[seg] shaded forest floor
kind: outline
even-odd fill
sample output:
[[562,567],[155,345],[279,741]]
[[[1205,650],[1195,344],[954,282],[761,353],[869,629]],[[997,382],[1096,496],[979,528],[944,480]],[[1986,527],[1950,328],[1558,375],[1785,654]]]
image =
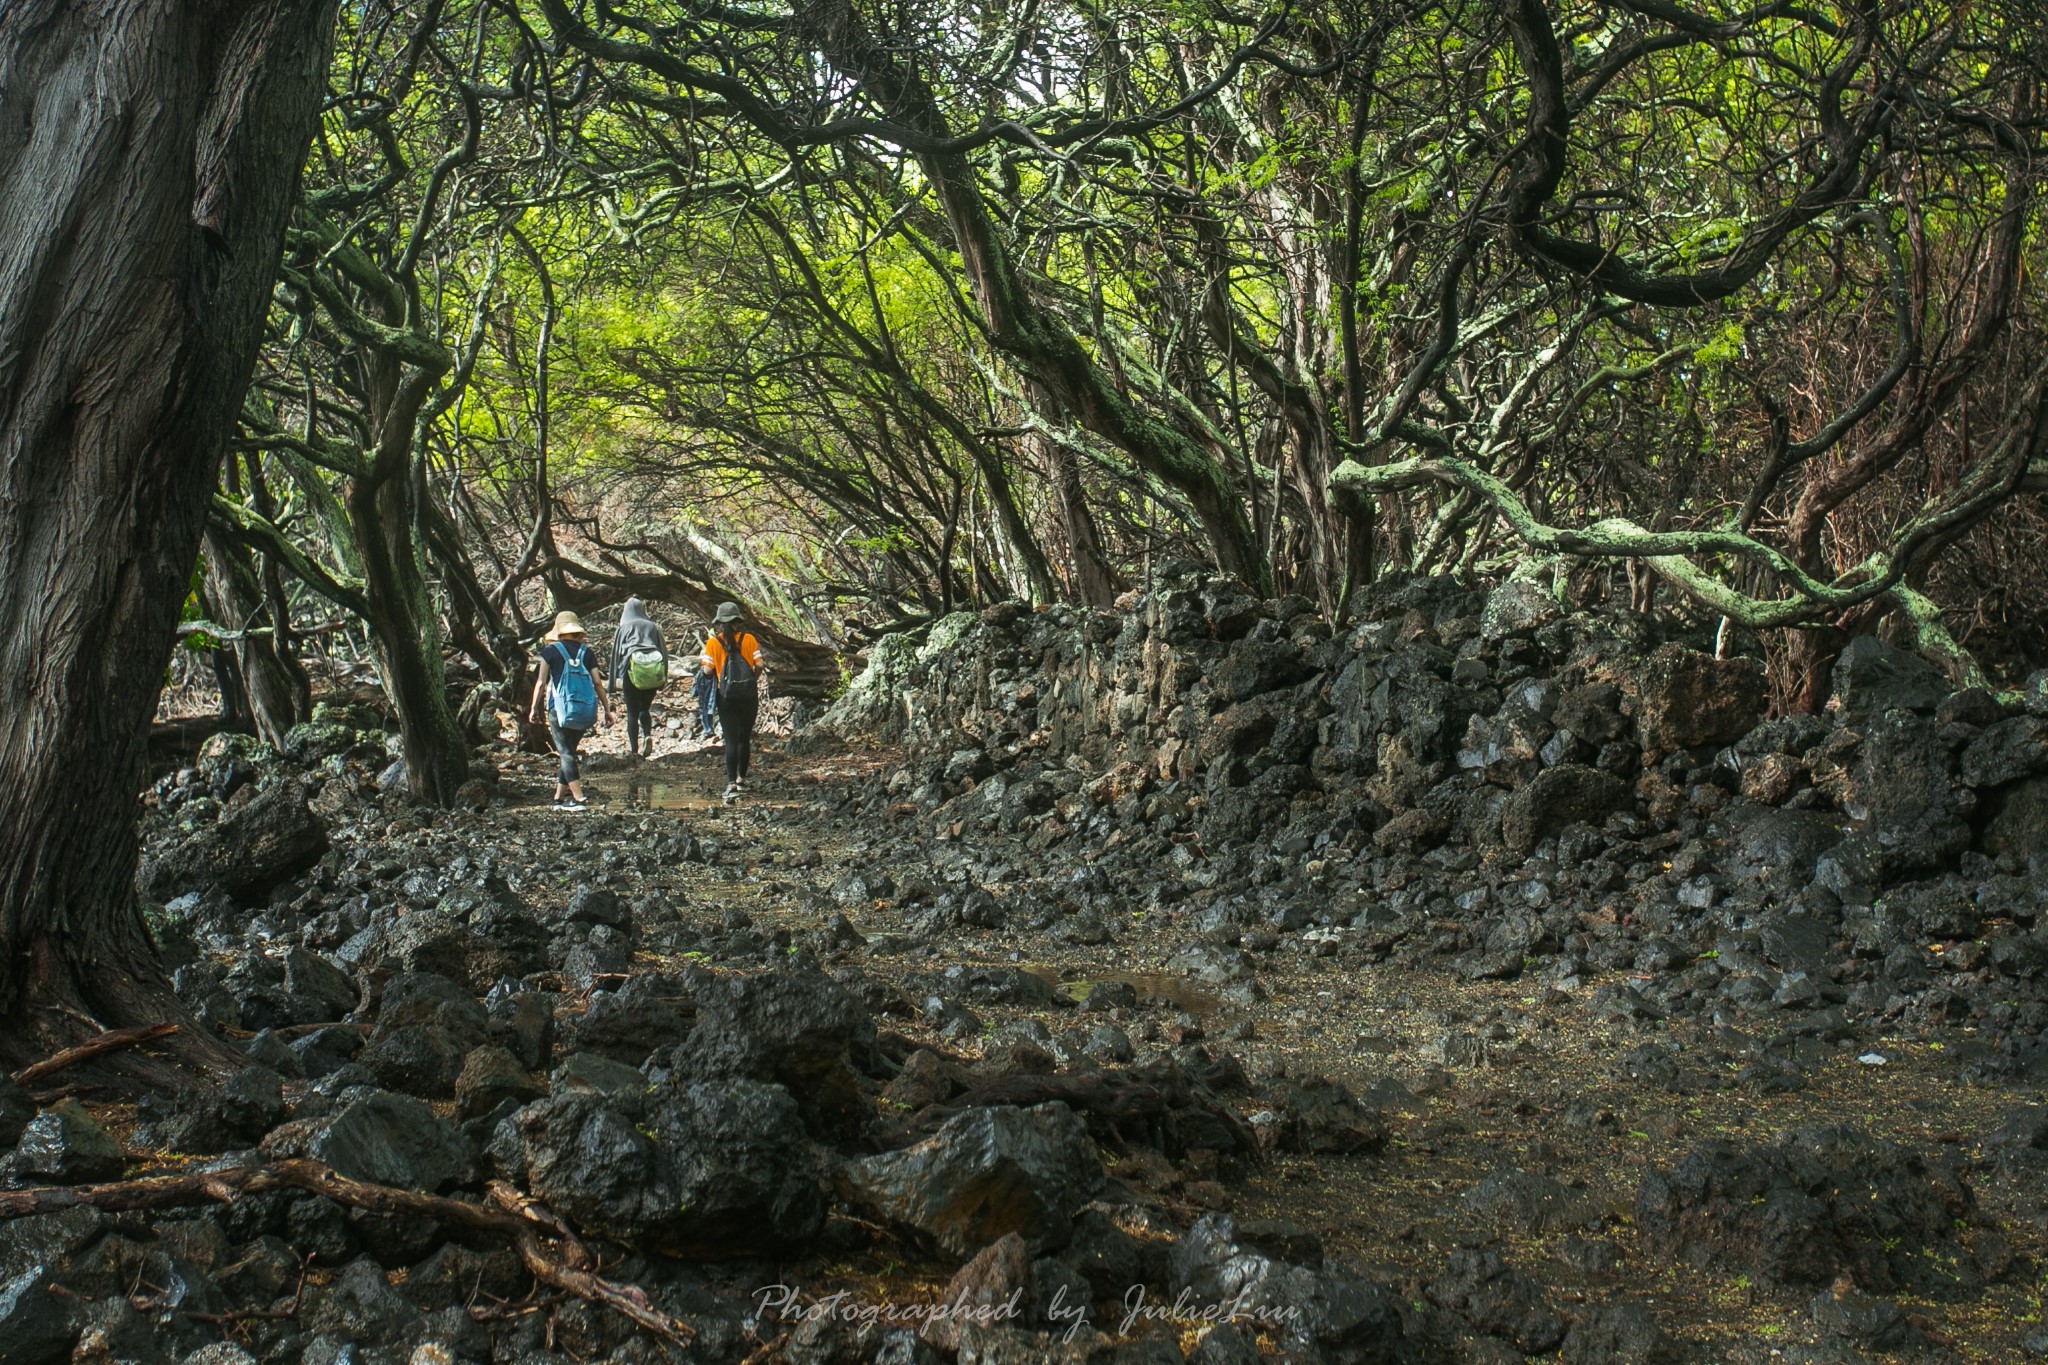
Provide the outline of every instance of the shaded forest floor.
[[[1149,1184],[1182,1222],[1210,1209],[1298,1225],[1302,1245],[1349,1260],[1418,1301],[1452,1248],[1496,1246],[1566,1307],[1617,1298],[1641,1302],[1702,1360],[1847,1358],[1815,1322],[1811,1291],[1757,1287],[1747,1275],[1658,1254],[1640,1244],[1632,1216],[1645,1170],[1668,1170],[1703,1138],[1762,1145],[1809,1124],[1844,1123],[1931,1158],[1967,1163],[1981,1208],[1969,1249],[1980,1263],[2007,1267],[1997,1283],[1952,1301],[1908,1293],[1897,1298],[1929,1345],[1962,1361],[2012,1361],[2041,1326],[2048,1239],[2031,1181],[1996,1177],[1980,1140],[2034,1090],[1964,1083],[1957,1075],[1979,1047],[1974,1028],[1833,1038],[1795,1037],[1707,1020],[1634,1021],[1596,1016],[1597,979],[1569,992],[1525,981],[1471,981],[1446,968],[1411,963],[1344,966],[1284,940],[1249,943],[1258,1000],[1193,979],[1174,960],[1198,936],[1182,915],[1138,912],[1116,918],[1111,941],[1091,946],[1051,933],[954,927],[938,943],[918,931],[919,905],[846,895],[848,873],[870,871],[879,832],[898,850],[931,843],[908,805],[893,808],[898,826],[881,833],[848,802],[891,776],[892,753],[841,750],[797,758],[768,747],[746,798],[724,807],[719,751],[666,743],[654,761],[626,760],[614,732],[593,744],[592,810],[567,816],[546,808],[547,761],[529,759],[531,778],[507,776],[507,804],[488,817],[509,853],[529,831],[577,821],[590,848],[645,840],[674,822],[723,851],[714,865],[681,864],[655,878],[690,919],[743,911],[761,931],[813,942],[832,899],[866,942],[830,953],[827,966],[853,965],[903,994],[890,1028],[939,1050],[971,1052],[1007,1026],[1036,1023],[1058,1034],[1076,1024],[1070,1009],[976,1003],[982,1038],[942,1033],[925,1001],[932,973],[951,967],[1023,967],[1080,1001],[1099,985],[1129,984],[1137,1001],[1081,1017],[1116,1024],[1142,1049],[1190,1038],[1236,1056],[1250,1076],[1329,1076],[1376,1110],[1387,1138],[1373,1154],[1272,1154],[1237,1181],[1194,1172],[1116,1170],[1130,1184]],[[807,1288],[914,1291],[895,1252],[878,1251],[864,1261],[812,1268]],[[899,888],[940,883],[938,872],[898,853],[885,870]]]

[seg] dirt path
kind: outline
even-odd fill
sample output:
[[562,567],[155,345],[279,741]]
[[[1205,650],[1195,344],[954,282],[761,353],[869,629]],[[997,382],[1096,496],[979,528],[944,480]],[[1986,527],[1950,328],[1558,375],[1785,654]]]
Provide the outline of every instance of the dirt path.
[[[1572,992],[1521,982],[1468,981],[1432,961],[1341,962],[1301,935],[1245,934],[1251,984],[1193,980],[1177,955],[1201,937],[1188,915],[1113,903],[1103,907],[1107,941],[1091,943],[1032,929],[921,928],[935,886],[964,892],[954,846],[898,807],[879,821],[855,804],[894,771],[887,752],[842,752],[794,758],[767,744],[752,791],[736,806],[719,803],[719,757],[696,746],[664,744],[655,760],[633,763],[617,753],[616,730],[593,747],[594,810],[574,817],[545,810],[545,772],[517,781],[495,819],[514,831],[560,820],[587,820],[594,843],[631,842],[679,825],[720,850],[713,864],[678,864],[655,877],[683,905],[744,912],[760,930],[812,944],[840,913],[866,942],[824,951],[828,966],[857,966],[904,997],[887,1024],[932,1048],[972,1054],[1007,1027],[1038,1025],[1056,1035],[1112,1023],[1142,1052],[1191,1039],[1238,1058],[1252,1078],[1330,1076],[1369,1100],[1387,1127],[1377,1155],[1274,1156],[1240,1182],[1160,1178],[1165,1200],[1184,1218],[1211,1206],[1299,1225],[1299,1235],[1417,1298],[1453,1247],[1496,1246],[1569,1308],[1619,1297],[1643,1303],[1702,1359],[1847,1359],[1813,1321],[1810,1292],[1762,1290],[1745,1275],[1674,1261],[1641,1245],[1633,1211],[1645,1170],[1668,1170],[1702,1139],[1757,1145],[1810,1124],[1847,1123],[1937,1160],[1965,1163],[1981,1207],[1970,1248],[1981,1263],[2013,1266],[1996,1284],[1958,1297],[1898,1296],[1927,1339],[1962,1361],[2011,1362],[2042,1321],[2042,1266],[2048,1255],[2038,1189],[1998,1176],[1982,1142],[2003,1114],[2040,1093],[1958,1080],[1974,1031],[1833,1038],[1776,1036],[1747,1022],[1602,1020],[1591,1007],[1598,988],[1627,976],[1592,977]],[[1138,1000],[1099,1013],[977,1002],[980,1036],[942,1035],[923,1008],[934,973],[978,966],[1020,966],[1081,999],[1097,984],[1129,984]],[[1571,1195],[1575,1217],[1498,1215],[1472,1200],[1500,1172],[1549,1177]],[[1047,868],[1019,849],[1011,880],[974,887],[1008,899]],[[874,1284],[893,1273],[886,1259],[840,1267],[844,1280]],[[849,876],[886,872],[898,894],[854,896]],[[1086,867],[1088,856],[1065,849],[1059,867]]]

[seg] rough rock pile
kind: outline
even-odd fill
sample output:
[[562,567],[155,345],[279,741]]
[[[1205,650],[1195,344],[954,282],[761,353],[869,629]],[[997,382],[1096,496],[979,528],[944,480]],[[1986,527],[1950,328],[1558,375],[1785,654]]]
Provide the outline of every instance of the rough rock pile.
[[[895,642],[825,721],[826,731],[870,730],[905,746],[909,761],[869,810],[918,817],[973,883],[1018,880],[1012,903],[977,906],[969,893],[942,907],[954,923],[1020,918],[1085,943],[1114,934],[1118,904],[1175,908],[1201,931],[1181,966],[1221,986],[1248,975],[1230,954],[1248,941],[1353,961],[1449,959],[1470,978],[1536,977],[1567,990],[1621,967],[1638,979],[1604,988],[1599,1009],[1624,1015],[1786,1014],[1829,1036],[1847,1036],[1852,1020],[1973,1019],[1995,1036],[1970,1062],[2009,1075],[2048,1075],[2048,672],[2031,676],[2017,698],[1950,691],[1932,665],[1870,637],[1854,641],[1836,664],[1827,714],[1765,720],[1762,664],[1631,616],[1567,612],[1544,582],[1517,578],[1487,593],[1435,578],[1378,589],[1358,605],[1358,623],[1337,633],[1300,598],[1258,602],[1231,582],[1184,570],[1108,613],[1004,607],[939,621],[923,645]],[[1015,879],[1018,859],[1038,860],[1043,876]]]
[[[1971,1156],[1840,1127],[1687,1139],[1603,1194],[1545,1172],[1542,1141],[1447,1193],[1421,1260],[1401,1275],[1332,1249],[1313,1228],[1235,1207],[1250,1174],[1322,1166],[1368,1209],[1380,1174],[1435,1177],[1418,1097],[1390,1074],[1349,1088],[1258,1051],[1270,984],[1298,965],[1379,988],[1433,972],[1472,992],[1504,979],[1552,1022],[1580,1010],[1623,1044],[1587,1064],[1615,1086],[1662,1095],[1784,1096],[1892,1034],[1941,1038],[1949,1065],[1995,1089],[2048,1075],[2048,677],[2030,680],[2019,703],[1948,690],[1925,664],[1867,640],[1843,656],[1827,716],[1763,721],[1759,665],[1631,618],[1569,613],[1533,581],[1480,592],[1432,580],[1377,591],[1339,633],[1295,600],[1263,603],[1193,572],[1172,572],[1118,615],[998,608],[886,646],[825,727],[902,741],[906,760],[879,780],[818,784],[823,800],[750,827],[604,805],[577,819],[507,809],[483,758],[458,812],[408,806],[374,715],[326,710],[278,753],[226,736],[150,792],[140,887],[177,991],[194,1016],[247,1054],[221,1086],[150,1095],[130,1111],[57,1086],[0,1084],[0,1201],[68,1185],[310,1162],[380,1188],[561,1219],[632,1306],[689,1323],[706,1362],[1303,1362],[1675,1362],[1696,1357],[1634,1293],[1564,1294],[1543,1277],[1702,1267],[1793,1298],[1820,1361],[1927,1345],[1914,1304],[1965,1301],[2027,1265],[1986,1210],[1987,1194],[2047,1227],[2048,1109],[2018,1103]],[[668,1350],[622,1312],[538,1281],[516,1245],[447,1216],[353,1206],[298,1187],[168,1208],[64,1206],[0,1222],[0,1360],[405,1365],[660,1361]],[[754,1291],[840,1273],[907,1276],[870,1293],[987,1310],[917,1330],[826,1311],[772,1312]],[[1414,1084],[1514,1061],[1526,1040],[1506,1019],[1446,1015],[1409,1059]],[[1158,971],[1060,985],[1043,960],[1143,944]],[[1618,1120],[1597,1104],[1540,1093],[1523,1126],[1610,1135]],[[1243,1307],[1224,1325],[1165,1314],[1120,1333],[1135,1290],[1144,1304]]]
[[[647,874],[687,863],[725,882],[745,876],[746,857],[649,813],[507,827],[501,814],[418,810],[381,785],[382,736],[338,724],[292,759],[227,735],[153,791],[142,886],[169,897],[148,915],[184,1003],[249,1059],[220,1086],[152,1093],[128,1116],[0,1082],[0,1192],[315,1162],[352,1181],[482,1205],[493,1181],[533,1200],[599,1248],[604,1273],[693,1330],[701,1359],[738,1362],[773,1344],[792,1362],[1155,1358],[1101,1332],[1133,1284],[1164,1296],[1200,1264],[1166,1259],[1178,1233],[1153,1194],[1109,1175],[1105,1152],[1161,1184],[1243,1171],[1264,1142],[1235,1110],[1247,1089],[1242,1069],[1195,1046],[1136,1059],[1128,1036],[1102,1022],[1079,1038],[1013,1030],[964,1052],[923,1046],[886,1024],[929,1014],[904,993],[854,967],[824,964],[861,940],[840,915],[798,937],[709,904],[674,908]],[[0,1362],[35,1365],[68,1360],[349,1365],[662,1360],[664,1348],[621,1314],[537,1286],[513,1248],[433,1216],[353,1208],[300,1189],[140,1212],[70,1203],[0,1222]],[[883,1248],[942,1270],[990,1264],[1014,1251],[993,1318],[914,1329],[766,1312],[751,1292],[803,1266]],[[1271,1262],[1290,1296],[1316,1311],[1290,1331],[1332,1360],[1401,1359],[1403,1327],[1386,1294],[1333,1269]],[[975,977],[981,1001],[1029,995],[1055,1014],[1087,1016],[1081,1004],[1025,972],[991,968]],[[1341,1091],[1285,1109],[1290,1141],[1344,1141]],[[963,1011],[967,976],[938,972],[930,996]],[[1346,1303],[1373,1294],[1370,1320]]]

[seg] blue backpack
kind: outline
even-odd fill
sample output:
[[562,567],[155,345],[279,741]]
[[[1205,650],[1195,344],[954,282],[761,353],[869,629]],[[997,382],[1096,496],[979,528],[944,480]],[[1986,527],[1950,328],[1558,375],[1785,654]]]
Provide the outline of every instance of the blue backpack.
[[596,697],[593,679],[588,666],[589,652],[587,646],[578,645],[573,656],[567,645],[557,645],[564,663],[557,676],[551,680],[549,696],[551,710],[557,725],[566,730],[587,730],[594,724],[596,717]]

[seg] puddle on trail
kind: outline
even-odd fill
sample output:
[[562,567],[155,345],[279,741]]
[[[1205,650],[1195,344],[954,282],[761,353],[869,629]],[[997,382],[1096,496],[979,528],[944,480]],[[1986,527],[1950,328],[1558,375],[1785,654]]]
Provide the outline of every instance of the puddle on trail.
[[1026,964],[1022,970],[1047,982],[1079,1003],[1097,984],[1126,984],[1133,988],[1141,1005],[1149,1001],[1161,1002],[1200,1016],[1212,1015],[1222,1003],[1214,992],[1187,978],[1167,973],[1132,972],[1112,972],[1063,980],[1060,969],[1044,964]]

